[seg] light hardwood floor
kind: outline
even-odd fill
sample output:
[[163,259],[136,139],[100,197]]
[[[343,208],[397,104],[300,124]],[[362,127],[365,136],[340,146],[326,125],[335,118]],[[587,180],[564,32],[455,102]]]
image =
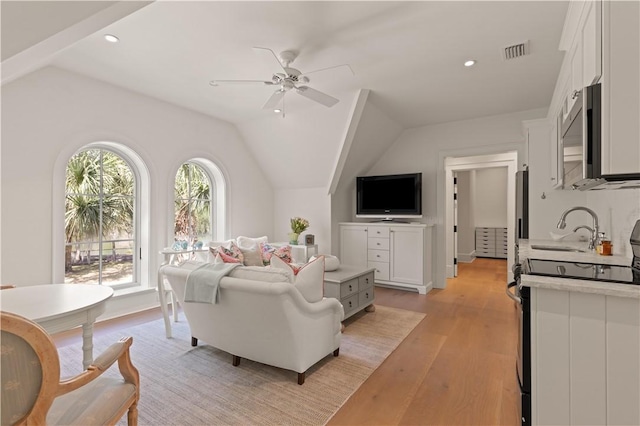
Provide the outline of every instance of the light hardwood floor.
[[328,424],[330,425],[519,425],[519,392],[515,369],[517,345],[517,313],[514,303],[505,294],[507,267],[505,260],[477,258],[472,264],[460,264],[458,278],[448,280],[446,290],[431,290],[426,296],[376,287],[376,304],[426,312],[426,317],[341,408]]
[[[376,287],[376,304],[427,313],[426,317],[353,395],[330,421],[330,425],[518,425],[519,393],[515,370],[517,335],[517,318],[514,303],[504,294],[507,275],[507,266],[504,260],[478,258],[471,264],[459,264],[459,277],[448,280],[446,290],[433,290],[425,296],[412,292]],[[162,317],[157,309],[96,324],[94,332],[96,336]],[[79,344],[81,337],[77,330],[56,335],[54,339],[58,345]]]

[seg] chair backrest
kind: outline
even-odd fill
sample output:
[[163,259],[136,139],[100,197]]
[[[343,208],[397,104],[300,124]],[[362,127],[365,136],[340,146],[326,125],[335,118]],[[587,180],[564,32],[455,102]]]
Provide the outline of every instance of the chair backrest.
[[7,312],[0,312],[1,345],[0,354],[1,384],[2,388],[0,409],[2,425],[11,425],[28,422],[34,424],[46,424],[46,415],[55,397],[60,378],[60,371],[58,353],[54,343],[46,332],[37,324],[23,317]]

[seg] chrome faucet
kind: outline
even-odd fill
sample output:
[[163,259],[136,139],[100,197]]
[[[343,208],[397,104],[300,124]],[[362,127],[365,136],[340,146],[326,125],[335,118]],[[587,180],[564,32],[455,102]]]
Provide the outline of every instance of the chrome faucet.
[[590,250],[594,250],[598,242],[599,229],[598,220],[597,214],[592,210],[586,207],[577,206],[568,209],[563,212],[557,225],[557,229],[565,229],[566,225],[566,218],[569,213],[579,210],[584,211],[588,213],[592,216],[593,222],[592,228],[585,226],[579,226],[574,229],[574,233],[578,229],[583,228],[588,229],[591,234],[588,247]]

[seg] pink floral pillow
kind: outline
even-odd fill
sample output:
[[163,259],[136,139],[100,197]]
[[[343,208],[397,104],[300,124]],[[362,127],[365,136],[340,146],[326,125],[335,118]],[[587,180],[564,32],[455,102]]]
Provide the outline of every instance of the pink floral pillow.
[[291,263],[292,259],[291,252],[291,247],[287,245],[280,247],[274,247],[267,243],[260,243],[260,250],[264,266],[268,266],[270,263],[271,257],[275,255],[286,263]]
[[[222,246],[209,248],[211,252],[214,257],[219,253],[221,257],[226,263],[244,263],[244,256],[242,252],[238,246],[234,242],[230,242],[229,248]],[[233,262],[229,259],[234,259],[237,261]]]
[[217,254],[224,263],[243,263],[238,259],[236,258],[226,254],[222,251],[219,251]]

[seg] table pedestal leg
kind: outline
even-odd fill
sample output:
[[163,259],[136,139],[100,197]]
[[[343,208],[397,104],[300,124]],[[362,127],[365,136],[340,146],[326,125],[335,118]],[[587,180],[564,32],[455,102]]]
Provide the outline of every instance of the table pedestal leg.
[[82,324],[82,329],[83,343],[82,347],[83,351],[83,368],[86,370],[93,362],[93,322]]
[[[166,293],[164,285],[164,277],[160,267],[158,274],[158,291],[159,301],[165,325],[166,338],[172,338],[172,333],[171,326],[166,297]],[[172,307],[175,309],[175,306]]]

